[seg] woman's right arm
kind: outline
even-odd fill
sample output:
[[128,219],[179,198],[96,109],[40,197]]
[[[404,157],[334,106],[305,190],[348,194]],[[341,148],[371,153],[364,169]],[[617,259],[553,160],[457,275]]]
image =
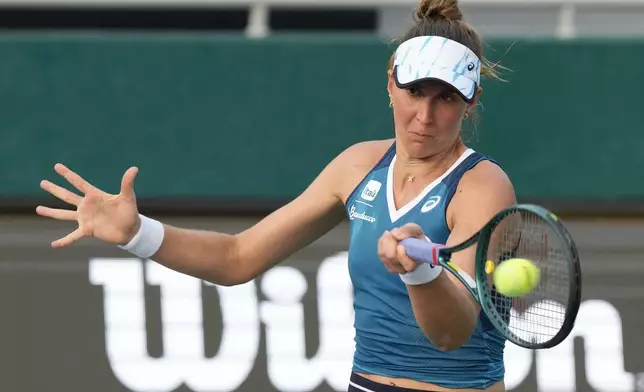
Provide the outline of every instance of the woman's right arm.
[[[351,164],[354,147],[350,147],[333,160],[308,187],[305,191],[294,200],[263,219],[255,225],[236,235],[186,229],[164,225],[164,236],[161,246],[151,259],[171,269],[220,285],[235,285],[249,281],[325,234],[345,218],[345,214],[342,199],[342,189],[346,189],[346,167]],[[137,211],[133,185],[137,172],[136,168],[128,169],[123,178],[119,195],[110,195],[96,188],[60,163],[54,169],[79,190],[85,197],[73,193],[48,181],[42,181],[41,187],[60,199],[78,207],[75,211],[55,209],[39,206],[37,214],[61,220],[77,220],[79,228],[67,236],[53,243],[54,247],[68,246],[84,236],[92,236],[109,243],[122,245],[128,243],[137,231],[140,224]]]

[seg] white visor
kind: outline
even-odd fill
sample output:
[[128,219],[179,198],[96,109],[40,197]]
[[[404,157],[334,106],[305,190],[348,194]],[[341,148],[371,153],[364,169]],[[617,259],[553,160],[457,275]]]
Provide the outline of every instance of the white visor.
[[400,88],[406,88],[417,82],[425,80],[440,80],[452,86],[458,91],[465,101],[469,103],[473,98],[480,83],[480,75],[481,61],[469,48],[455,41],[440,36],[419,36],[404,42],[396,49],[393,72],[396,85]]

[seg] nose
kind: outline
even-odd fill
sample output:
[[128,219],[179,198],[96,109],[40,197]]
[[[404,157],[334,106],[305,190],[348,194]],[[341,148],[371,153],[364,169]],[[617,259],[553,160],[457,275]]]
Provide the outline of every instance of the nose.
[[418,104],[416,117],[418,122],[424,125],[428,125],[432,123],[433,113],[433,107],[430,99],[422,99],[424,100],[419,100]]

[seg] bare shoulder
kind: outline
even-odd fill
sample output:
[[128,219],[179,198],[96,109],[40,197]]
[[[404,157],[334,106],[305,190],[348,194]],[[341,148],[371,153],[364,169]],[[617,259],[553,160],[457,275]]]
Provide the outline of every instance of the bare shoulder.
[[451,228],[457,219],[464,219],[473,220],[475,225],[479,225],[490,219],[498,212],[516,203],[516,197],[514,187],[507,173],[498,165],[490,161],[482,161],[464,174],[459,183],[453,198],[449,205],[447,217]]
[[347,164],[355,166],[374,165],[378,162],[393,143],[395,139],[388,139],[384,140],[377,140],[365,141],[354,144],[344,150],[338,157],[342,162],[343,164]]
[[513,191],[513,185],[507,173],[499,166],[493,162],[487,160],[483,160],[464,174],[459,184],[459,190],[463,190],[467,188],[473,188],[480,192],[496,194],[509,191]]
[[334,172],[338,173],[339,182],[338,192],[338,196],[344,203],[349,195],[354,189],[373,167],[377,164],[394,142],[393,138],[385,140],[376,140],[357,143],[349,147],[337,156],[333,163],[334,168]]

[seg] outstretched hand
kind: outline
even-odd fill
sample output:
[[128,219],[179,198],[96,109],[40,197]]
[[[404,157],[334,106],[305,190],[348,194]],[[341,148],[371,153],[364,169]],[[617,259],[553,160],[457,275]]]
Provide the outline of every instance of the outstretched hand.
[[137,167],[132,167],[125,172],[122,179],[120,193],[116,195],[109,194],[95,187],[71,170],[62,164],[55,164],[54,170],[76,188],[82,195],[77,194],[46,180],[41,182],[41,188],[63,201],[76,207],[76,210],[66,209],[56,209],[42,206],[38,206],[36,210],[38,215],[59,220],[72,221],[78,221],[78,228],[66,236],[51,243],[53,248],[58,248],[68,246],[84,237],[94,237],[105,242],[121,245],[126,244],[134,237],[140,225],[134,187],[134,181],[138,171]]

